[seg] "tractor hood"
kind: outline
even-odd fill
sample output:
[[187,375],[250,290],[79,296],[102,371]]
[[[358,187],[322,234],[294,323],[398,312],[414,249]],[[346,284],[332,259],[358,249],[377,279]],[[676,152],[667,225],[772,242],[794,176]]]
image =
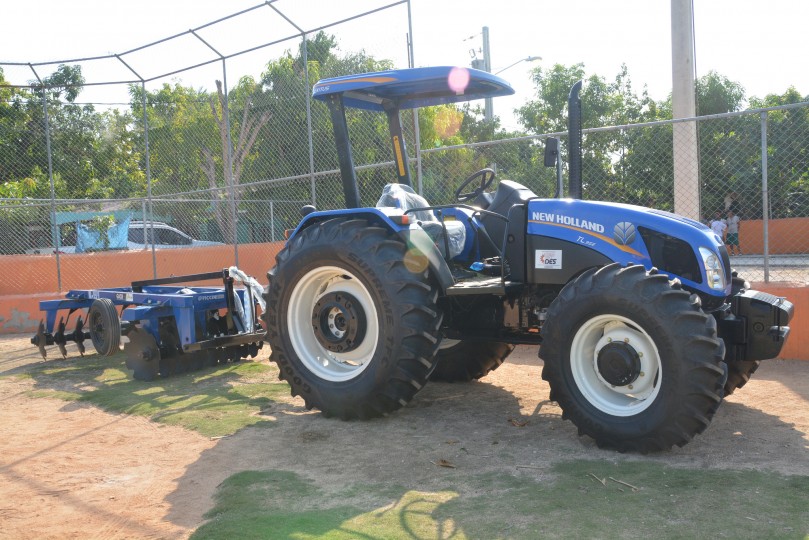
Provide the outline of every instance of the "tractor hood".
[[344,106],[376,111],[395,109],[405,109],[466,101],[514,94],[512,87],[504,80],[487,72],[463,67],[438,66],[367,73],[324,79],[316,83],[313,88],[313,97],[322,101],[326,100],[329,95],[342,94]]
[[[537,199],[529,201],[527,233],[540,237],[557,238],[580,245],[601,253],[613,261],[641,264],[649,268],[653,266],[663,272],[679,278],[687,287],[720,298],[730,294],[730,263],[724,245],[711,229],[696,221],[672,213],[631,205],[571,199]],[[704,268],[703,260],[709,254],[713,254],[724,273],[724,286],[712,286]]]

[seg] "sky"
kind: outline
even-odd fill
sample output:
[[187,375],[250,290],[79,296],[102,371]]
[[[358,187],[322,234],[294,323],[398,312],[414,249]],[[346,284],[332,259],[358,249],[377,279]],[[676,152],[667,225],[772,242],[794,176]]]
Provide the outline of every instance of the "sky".
[[[473,51],[480,58],[481,27],[488,26],[493,72],[519,62],[499,75],[515,86],[516,96],[494,100],[494,111],[510,129],[519,126],[511,111],[531,98],[533,93],[529,72],[532,67],[584,63],[588,75],[595,73],[611,80],[625,63],[635,90],[639,93],[646,87],[652,99],[664,100],[671,91],[670,0],[498,0],[411,0],[415,65],[469,65]],[[259,0],[140,0],[134,3],[117,0],[33,0],[5,3],[0,20],[0,63],[54,61],[121,53],[203,25],[211,21],[259,4]],[[694,0],[696,61],[697,77],[714,70],[743,85],[748,97],[785,92],[791,85],[804,95],[809,95],[809,0]],[[406,67],[407,8],[406,4],[327,30],[337,35],[342,51],[364,49],[378,58],[392,58],[399,67]],[[197,32],[218,53],[226,55],[294,34],[298,31],[268,6],[264,6],[247,15]],[[214,52],[191,35],[124,56],[126,62],[144,79],[216,57]],[[308,30],[387,3],[379,0],[278,0],[274,5],[298,27]],[[267,60],[278,56],[291,46],[289,41],[228,61],[229,87],[243,74],[258,76]],[[87,81],[134,79],[133,74],[116,59],[82,64]],[[220,63],[173,76],[184,84],[213,88],[212,81],[223,77]],[[86,88],[79,101],[127,102],[123,86]],[[7,80],[20,84],[34,78],[29,67],[2,66]],[[36,68],[40,76],[46,76],[55,66]],[[518,61],[529,56],[543,57],[532,63]]]

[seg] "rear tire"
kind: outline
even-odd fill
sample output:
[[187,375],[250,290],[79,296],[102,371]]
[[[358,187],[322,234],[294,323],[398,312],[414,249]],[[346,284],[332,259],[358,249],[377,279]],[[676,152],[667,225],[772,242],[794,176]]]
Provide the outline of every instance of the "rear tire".
[[514,349],[514,345],[498,342],[486,341],[450,340],[445,338],[442,342],[437,354],[437,361],[436,366],[430,377],[430,381],[455,382],[466,382],[479,379],[483,377],[500,366]]
[[290,384],[292,396],[300,395],[308,408],[317,408],[326,415],[349,419],[382,416],[403,406],[423,387],[434,365],[442,317],[436,306],[437,293],[426,268],[414,271],[406,267],[404,262],[408,247],[386,229],[372,226],[365,220],[335,219],[313,225],[293,238],[277,256],[276,267],[269,273],[270,283],[264,297],[270,307],[265,314],[272,359],[279,366],[279,377]]
[[558,402],[563,411],[563,418],[571,420],[582,434],[592,437],[599,446],[643,453],[668,449],[674,445],[682,446],[707,427],[722,399],[724,344],[716,335],[716,319],[704,313],[688,292],[681,290],[679,282],[670,282],[666,276],[646,271],[642,266],[623,267],[615,263],[602,268],[589,270],[567,285],[549,308],[547,320],[542,330],[543,342],[540,355],[545,361],[542,377],[550,383],[551,399]]

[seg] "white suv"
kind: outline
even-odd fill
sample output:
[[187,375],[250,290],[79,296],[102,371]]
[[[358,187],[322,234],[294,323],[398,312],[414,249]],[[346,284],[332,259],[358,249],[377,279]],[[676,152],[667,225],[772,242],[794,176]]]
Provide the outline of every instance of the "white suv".
[[128,249],[134,250],[151,248],[151,242],[145,240],[154,238],[154,244],[156,249],[192,247],[219,245],[223,245],[221,242],[198,240],[192,238],[183,232],[162,222],[153,222],[131,221],[129,225],[128,236]]

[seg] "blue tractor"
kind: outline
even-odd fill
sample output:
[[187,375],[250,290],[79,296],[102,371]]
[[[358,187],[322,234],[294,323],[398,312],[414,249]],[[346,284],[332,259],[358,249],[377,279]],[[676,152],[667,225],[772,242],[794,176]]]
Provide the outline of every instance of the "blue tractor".
[[[544,365],[542,375],[567,418],[600,446],[645,453],[683,445],[707,427],[723,398],[745,383],[762,360],[777,356],[788,334],[793,307],[788,300],[753,290],[731,271],[728,253],[720,239],[702,223],[667,212],[624,204],[581,200],[581,136],[579,84],[571,91],[570,198],[542,198],[517,182],[496,179],[492,169],[478,171],[458,184],[453,205],[432,205],[412,190],[400,110],[512,94],[507,82],[489,73],[463,68],[431,67],[362,74],[321,80],[314,87],[312,96],[328,105],[336,141],[346,209],[323,212],[304,206],[303,216],[268,274],[266,326],[273,359],[294,394],[326,415],[345,419],[381,417],[407,404],[429,380],[462,381],[480,378],[499,366],[519,343],[537,346]],[[376,207],[361,207],[345,112],[346,106],[387,114],[397,178],[385,188]],[[546,148],[546,164],[552,165],[558,157],[554,144]]]

